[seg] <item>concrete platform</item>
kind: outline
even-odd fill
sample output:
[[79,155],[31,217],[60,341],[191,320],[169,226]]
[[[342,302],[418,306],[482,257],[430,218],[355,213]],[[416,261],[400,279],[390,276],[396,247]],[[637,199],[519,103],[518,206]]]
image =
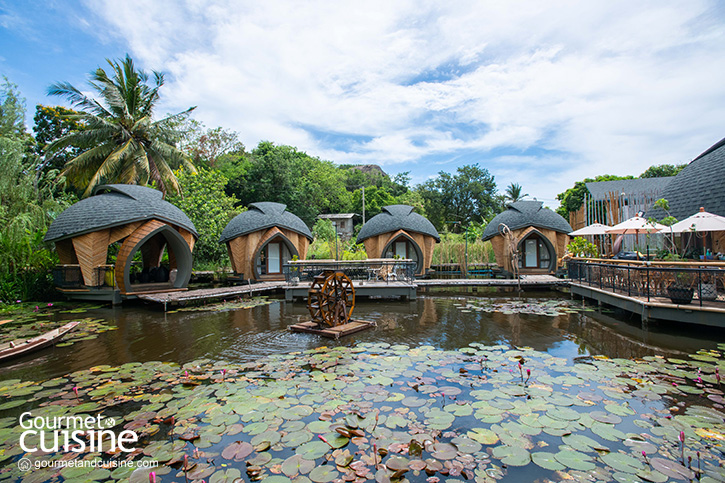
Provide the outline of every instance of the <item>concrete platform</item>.
[[[411,300],[415,300],[417,295],[417,285],[413,283],[399,282],[369,281],[363,282],[354,282],[355,297],[390,297],[403,298]],[[295,299],[306,299],[311,283],[307,282],[303,282],[296,285],[285,285],[285,297],[286,301],[292,301]]]

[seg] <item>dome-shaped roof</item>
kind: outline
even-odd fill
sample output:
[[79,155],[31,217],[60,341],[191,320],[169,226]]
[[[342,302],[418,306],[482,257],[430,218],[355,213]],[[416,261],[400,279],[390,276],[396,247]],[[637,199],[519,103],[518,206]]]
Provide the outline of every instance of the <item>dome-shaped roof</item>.
[[180,227],[190,232],[198,238],[194,225],[185,213],[172,204],[164,200],[161,192],[151,188],[136,185],[114,184],[112,185],[100,185],[95,188],[91,196],[76,203],[61,213],[51,225],[45,237],[45,241],[56,241],[104,229],[144,220],[157,219]]
[[220,242],[223,243],[240,236],[253,232],[273,227],[285,228],[297,233],[306,237],[311,241],[313,237],[308,227],[300,218],[286,210],[286,205],[278,203],[268,202],[260,202],[258,203],[251,203],[248,210],[238,215],[230,221],[223,231],[220,238]]
[[502,223],[508,226],[511,230],[515,230],[529,226],[533,226],[539,228],[550,229],[559,232],[568,234],[573,230],[567,221],[557,213],[547,208],[543,208],[543,202],[537,201],[517,201],[507,205],[507,210],[497,215],[487,226],[483,234],[483,240],[487,240],[499,234],[499,227]]
[[403,230],[407,232],[415,232],[430,236],[440,241],[439,234],[431,222],[419,214],[413,213],[414,207],[407,205],[390,205],[382,208],[382,212],[372,218],[362,227],[357,238],[357,243],[361,243],[365,239],[385,233],[394,232],[399,230]]

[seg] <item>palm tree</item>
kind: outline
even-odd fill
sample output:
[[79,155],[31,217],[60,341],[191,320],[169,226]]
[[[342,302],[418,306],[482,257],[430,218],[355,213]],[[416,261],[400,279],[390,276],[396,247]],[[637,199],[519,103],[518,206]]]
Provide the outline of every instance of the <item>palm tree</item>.
[[49,94],[65,97],[80,112],[72,117],[83,124],[84,128],[69,134],[52,143],[48,148],[50,152],[73,146],[83,149],[81,154],[68,161],[62,173],[74,186],[85,190],[84,196],[89,196],[96,185],[107,183],[123,183],[144,185],[152,182],[165,194],[169,191],[179,192],[179,184],[172,170],[183,166],[192,172],[196,171],[190,159],[174,145],[180,137],[175,128],[195,107],[157,121],[152,120],[153,109],[159,98],[159,89],[164,83],[163,74],[153,71],[153,85],[148,85],[149,77],[144,71],[136,70],[132,59],[127,55],[121,62],[107,60],[112,70],[112,78],[101,67],[91,73],[89,85],[97,92],[96,97],[89,97],[67,82],[56,83],[49,88]]
[[519,201],[530,195],[526,194],[522,194],[522,186],[517,183],[511,183],[506,189],[506,197],[510,202],[514,202]]

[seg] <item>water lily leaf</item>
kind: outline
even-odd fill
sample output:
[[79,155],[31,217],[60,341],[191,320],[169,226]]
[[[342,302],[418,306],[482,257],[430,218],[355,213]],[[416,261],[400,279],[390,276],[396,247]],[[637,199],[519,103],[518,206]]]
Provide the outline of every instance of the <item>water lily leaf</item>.
[[557,461],[568,468],[581,471],[591,471],[596,467],[592,462],[592,458],[586,454],[575,450],[562,450],[555,454],[554,456]]
[[255,422],[244,426],[243,431],[251,435],[257,435],[262,433],[268,430],[269,426],[266,422]]
[[293,455],[286,459],[282,464],[281,469],[284,474],[291,478],[299,474],[308,474],[316,465],[314,461],[303,458],[301,455]]
[[393,471],[406,470],[408,469],[409,461],[406,457],[394,456],[387,460],[385,464],[387,468]]
[[415,408],[424,406],[426,404],[426,400],[424,399],[413,396],[409,396],[404,398],[401,402],[403,405],[408,407]]
[[314,437],[309,431],[303,430],[289,433],[283,436],[281,440],[284,445],[288,447],[293,448],[300,446],[300,445],[309,441]]
[[601,411],[593,411],[589,413],[590,417],[596,421],[603,423],[614,424],[618,424],[622,422],[622,418],[614,414],[608,413]]
[[648,482],[657,483],[664,483],[668,481],[668,477],[661,473],[655,470],[645,469],[646,470],[641,470],[637,472],[636,476]]
[[581,414],[575,410],[567,407],[556,407],[547,411],[545,414],[551,418],[560,420],[565,421],[575,421],[580,418]]
[[256,446],[263,442],[267,442],[271,445],[278,443],[281,439],[281,435],[276,431],[270,431],[272,430],[262,433],[258,434],[252,438],[251,443],[254,446]]
[[[293,482],[287,477],[283,475],[273,475],[269,476],[266,476],[263,481],[266,483],[289,483]],[[298,483],[304,483],[304,480],[301,478],[294,480]]]
[[464,437],[457,437],[450,440],[456,447],[460,453],[471,454],[479,452],[482,448],[482,444],[478,442],[468,438]]
[[493,456],[501,460],[502,463],[511,466],[525,466],[531,462],[531,457],[530,452],[520,447],[502,446],[498,446],[493,449]]
[[247,460],[247,464],[255,466],[264,466],[272,460],[272,455],[265,451],[259,453],[251,459]]
[[604,408],[611,413],[620,416],[629,416],[635,414],[634,410],[625,405],[607,404]]
[[456,416],[469,416],[473,414],[473,409],[471,405],[465,404],[449,404],[444,407],[444,410]]
[[308,460],[315,460],[325,455],[331,450],[330,446],[325,443],[321,441],[314,441],[314,440],[303,444],[296,448],[296,454],[297,454]]
[[615,452],[610,452],[601,456],[602,461],[609,466],[617,471],[621,472],[634,474],[638,471],[644,469],[643,463],[631,456]]
[[332,432],[324,434],[323,436],[329,445],[334,448],[341,448],[349,443],[350,439],[337,432]]
[[225,459],[233,459],[239,461],[243,460],[253,452],[253,447],[250,443],[246,442],[239,442],[239,441],[231,444],[225,448],[222,452],[222,457]]
[[309,406],[301,405],[291,407],[281,412],[280,416],[287,420],[298,420],[306,417],[311,415],[315,411]]
[[493,431],[489,429],[483,428],[472,428],[472,430],[467,433],[468,437],[482,444],[488,445],[492,445],[497,443],[499,439],[498,435]]
[[650,461],[651,466],[658,472],[671,478],[690,480],[694,478],[695,476],[694,472],[677,462],[661,458],[651,458]]
[[337,478],[339,474],[333,466],[326,466],[320,466],[312,470],[309,474],[309,479],[316,483],[328,483]]
[[452,444],[448,443],[436,443],[431,447],[432,456],[439,460],[448,460],[456,458],[458,454],[457,448]]
[[613,425],[602,423],[596,422],[592,425],[591,430],[592,432],[605,439],[611,441],[618,441],[626,439],[626,434],[621,431],[617,429]]
[[535,452],[531,454],[531,458],[534,463],[539,466],[545,469],[553,471],[558,471],[566,469],[566,467],[558,462],[552,453],[544,452]]
[[230,469],[218,471],[211,475],[209,479],[209,483],[231,483],[241,478],[241,473],[238,469],[234,468],[230,468]]

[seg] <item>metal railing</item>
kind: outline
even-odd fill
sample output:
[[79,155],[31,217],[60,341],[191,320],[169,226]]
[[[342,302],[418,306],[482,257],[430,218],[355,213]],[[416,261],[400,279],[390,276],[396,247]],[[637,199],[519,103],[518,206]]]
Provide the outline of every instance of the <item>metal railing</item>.
[[725,268],[703,267],[694,263],[689,266],[668,266],[640,264],[614,264],[582,260],[568,260],[568,277],[573,281],[601,289],[633,297],[643,297],[650,301],[656,298],[666,298],[677,304],[697,303],[702,307],[704,303],[715,303],[717,307],[725,303]]
[[353,282],[359,281],[404,282],[409,283],[414,282],[416,263],[411,260],[403,259],[369,259],[365,260],[315,260],[291,261],[283,265],[283,271],[286,282],[293,285],[302,282],[310,282],[318,275],[327,270],[343,271]]
[[92,279],[90,285],[85,283],[79,264],[56,265],[52,270],[53,281],[56,287],[63,288],[79,288],[86,287],[99,289],[104,287],[115,288],[115,271],[113,265],[102,265],[94,268],[92,272]]

